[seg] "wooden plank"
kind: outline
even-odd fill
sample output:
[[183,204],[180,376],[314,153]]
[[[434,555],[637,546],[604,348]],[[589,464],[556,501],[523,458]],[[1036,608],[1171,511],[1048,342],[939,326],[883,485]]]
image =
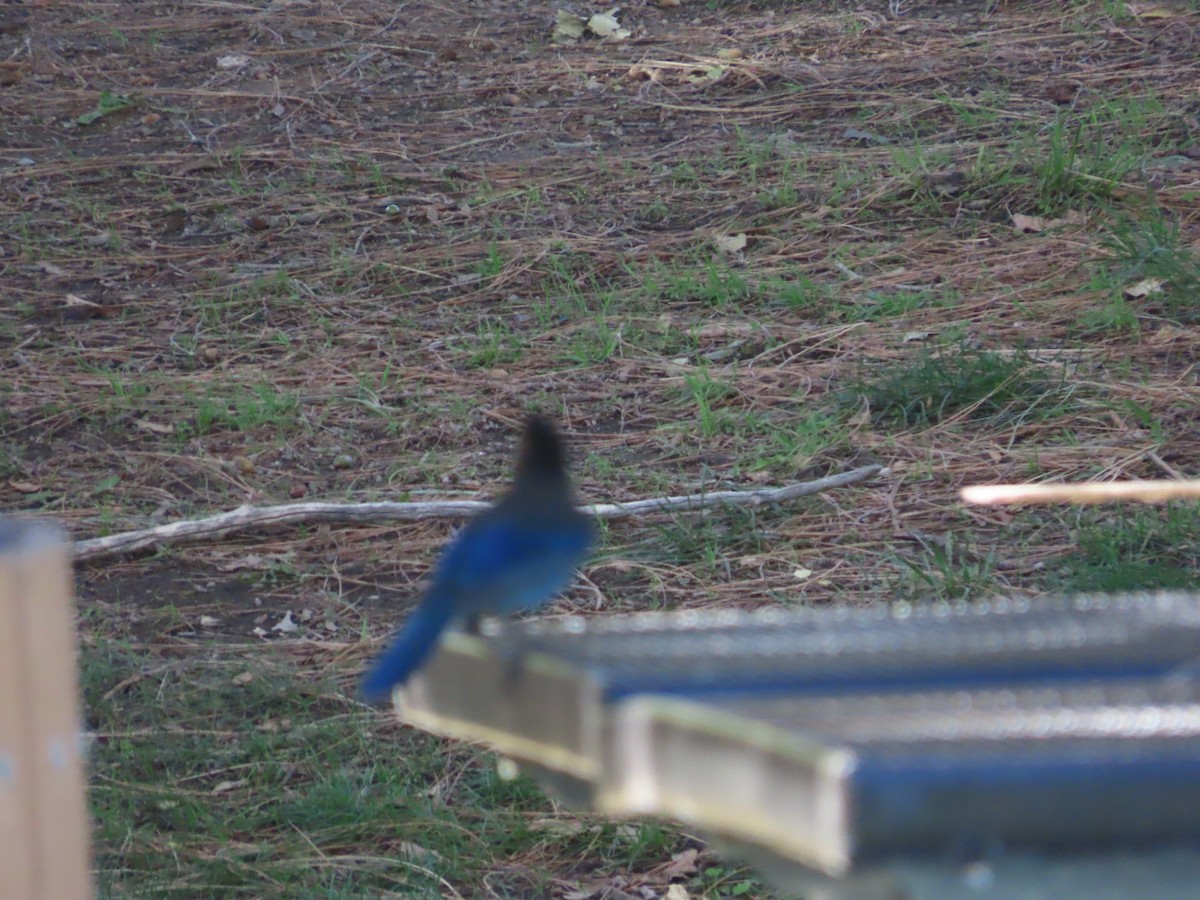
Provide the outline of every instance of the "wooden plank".
[[[0,532],[18,529],[12,540],[0,540],[0,567],[6,572],[5,612],[0,615],[14,625],[0,641],[11,640],[19,646],[11,657],[19,668],[10,684],[18,685],[6,702],[16,710],[24,760],[17,772],[17,792],[22,795],[25,812],[21,842],[27,848],[18,868],[29,870],[16,878],[31,881],[31,889],[12,893],[11,897],[84,898],[92,897],[89,854],[89,820],[86,804],[84,769],[79,747],[79,711],[72,575],[68,546],[57,531],[46,526],[12,521],[0,524]],[[14,880],[5,866],[0,893],[8,890]]]
[[0,874],[0,900],[21,900],[35,896],[34,836],[29,824],[32,813],[29,736],[25,655],[26,648],[22,636],[24,605],[21,601],[19,545],[20,538],[11,523],[0,522],[0,683],[3,687],[0,691]]

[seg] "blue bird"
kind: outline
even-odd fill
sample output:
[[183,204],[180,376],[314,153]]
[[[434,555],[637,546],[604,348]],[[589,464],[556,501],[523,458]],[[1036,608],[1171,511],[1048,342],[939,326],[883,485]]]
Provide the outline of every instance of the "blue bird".
[[430,586],[388,649],[376,660],[361,682],[360,697],[372,703],[387,699],[394,687],[404,683],[430,656],[443,632],[453,623],[465,622],[472,628],[481,615],[505,615],[536,607],[549,600],[568,584],[577,566],[586,558],[596,535],[592,519],[575,508],[562,445],[550,422],[537,416],[530,418],[524,435],[512,489],[492,507],[466,524],[443,553],[434,570]]

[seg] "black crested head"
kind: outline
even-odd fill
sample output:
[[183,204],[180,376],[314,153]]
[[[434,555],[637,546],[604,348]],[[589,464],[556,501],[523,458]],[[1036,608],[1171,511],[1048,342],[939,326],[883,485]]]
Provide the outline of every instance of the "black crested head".
[[518,486],[531,483],[545,485],[566,485],[568,480],[564,447],[550,420],[535,414],[527,422],[517,463],[515,481]]

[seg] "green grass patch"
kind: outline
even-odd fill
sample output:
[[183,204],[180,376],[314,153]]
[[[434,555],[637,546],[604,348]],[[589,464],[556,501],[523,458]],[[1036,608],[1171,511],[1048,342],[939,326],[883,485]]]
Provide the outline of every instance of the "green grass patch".
[[1155,207],[1149,213],[1137,218],[1127,216],[1117,219],[1103,244],[1112,255],[1126,286],[1146,278],[1160,282],[1160,291],[1147,295],[1145,304],[1161,308],[1165,314],[1182,322],[1190,323],[1200,320],[1200,256],[1182,240],[1179,222],[1169,214]]
[[679,302],[693,301],[719,308],[727,307],[752,295],[751,283],[744,274],[718,261],[710,261],[693,267],[685,264],[658,264],[643,276],[642,289],[646,296],[656,301]]
[[1138,590],[1200,588],[1200,506],[1180,502],[1158,507],[1123,506],[1109,509],[1080,511],[1075,526],[1076,550],[1066,557],[1047,580],[1050,587],[1065,591],[1092,591],[1105,592]]
[[1010,423],[1050,417],[1062,409],[1074,392],[1064,375],[1035,362],[1023,351],[1005,353],[960,346],[923,351],[913,358],[883,368],[879,366],[839,393],[839,400],[844,409],[857,410],[866,405],[874,421],[909,426],[935,424],[957,414],[976,420],[994,418]]
[[177,436],[181,439],[204,436],[221,430],[247,431],[268,426],[277,431],[290,430],[298,425],[299,398],[293,394],[279,390],[272,385],[262,384],[253,387],[237,386],[223,394],[213,393],[196,401],[190,418],[176,426]]
[[862,300],[852,306],[846,313],[846,320],[867,322],[896,320],[919,310],[931,308],[945,308],[955,305],[959,298],[956,291],[944,289],[935,290],[912,290],[868,291]]
[[980,553],[973,549],[968,542],[955,538],[954,531],[948,531],[942,540],[921,539],[921,552],[914,558],[897,554],[893,558],[901,571],[894,590],[897,597],[916,600],[928,600],[963,601],[975,599],[996,592],[996,552]]
[[472,368],[488,368],[517,362],[523,354],[523,343],[521,338],[504,319],[489,317],[478,323],[475,335],[466,341],[466,363]]
[[[95,841],[102,896],[234,895],[239,896],[315,896],[327,891],[412,890],[414,896],[436,896],[441,879],[466,879],[481,856],[479,828],[464,829],[456,816],[432,800],[430,776],[452,763],[466,770],[455,792],[466,803],[476,804],[495,775],[468,752],[447,752],[434,739],[392,729],[373,733],[379,722],[338,698],[330,685],[299,679],[286,660],[255,650],[228,648],[189,661],[166,659],[103,639],[82,658],[87,725],[99,735],[93,753],[91,803],[97,826]],[[341,864],[321,864],[315,846]]]
[[[551,839],[551,824],[538,823],[534,811],[548,818],[555,813],[529,779],[502,780],[489,756],[396,725],[349,702],[325,677],[302,670],[288,654],[228,645],[188,658],[166,657],[101,637],[82,656],[82,676],[88,728],[96,733],[90,790],[101,896],[151,896],[358,897],[393,892],[403,896],[437,898],[451,884],[468,897],[497,860],[530,852]],[[661,826],[580,826],[570,842],[601,841],[613,863],[648,858],[659,860],[679,839]]]

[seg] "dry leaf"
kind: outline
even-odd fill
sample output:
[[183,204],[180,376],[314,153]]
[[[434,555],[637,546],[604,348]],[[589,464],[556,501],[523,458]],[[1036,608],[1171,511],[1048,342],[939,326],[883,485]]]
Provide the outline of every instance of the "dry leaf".
[[1126,299],[1131,300],[1142,299],[1150,295],[1163,293],[1163,280],[1155,278],[1146,278],[1124,289],[1123,294]]
[[401,841],[397,847],[397,849],[401,855],[411,858],[430,858],[438,860],[443,859],[443,856],[435,851],[423,845],[409,841]]
[[1078,92],[1078,88],[1076,85],[1064,82],[1055,82],[1047,85],[1045,89],[1045,94],[1048,99],[1057,104],[1068,104],[1073,100]]
[[265,563],[264,558],[256,554],[251,553],[244,556],[219,565],[218,570],[224,572],[232,572],[248,570],[258,570],[264,568]]
[[577,40],[583,36],[585,28],[583,21],[578,17],[565,10],[561,9],[557,12],[556,23],[552,33],[552,40],[559,42],[568,42]]
[[699,850],[695,848],[689,848],[673,855],[671,861],[665,868],[664,873],[668,880],[689,877],[697,873],[698,869],[697,861],[699,854]]
[[734,48],[726,48],[718,51],[717,55],[719,59],[726,60],[734,60],[744,58],[744,53],[740,49]]
[[611,886],[611,880],[607,878],[599,878],[576,884],[576,888],[563,894],[563,900],[594,900],[592,898],[607,897]]
[[234,685],[241,686],[248,684],[253,680],[253,676],[251,672],[245,671],[233,677],[231,680]]
[[214,160],[210,155],[198,158],[188,160],[184,162],[176,169],[176,173],[181,176],[185,176],[200,171],[213,171],[220,168],[220,164]]
[[136,419],[133,424],[138,428],[157,434],[175,434],[175,427],[163,423],[159,423],[144,419]]
[[572,837],[586,832],[591,829],[577,818],[562,816],[558,817],[541,817],[533,819],[529,824],[530,829],[542,832],[554,837],[561,838]]
[[720,80],[728,69],[728,67],[723,65],[714,65],[695,69],[687,77],[689,82],[693,84],[702,84]]
[[747,246],[747,237],[743,232],[735,235],[718,235],[713,238],[714,244],[720,252],[727,255],[731,255],[741,251]]
[[891,144],[894,140],[887,136],[861,129],[856,128],[851,126],[846,128],[842,136],[848,140],[856,141],[868,144],[883,145]]
[[32,482],[26,481],[10,481],[8,485],[21,494],[32,494],[41,490],[41,486]]
[[1068,225],[1080,225],[1086,223],[1086,216],[1081,212],[1074,210],[1069,210],[1063,218],[1049,219],[1042,217],[1019,214],[1013,214],[1012,219],[1014,228],[1019,231],[1027,233],[1036,233]]
[[1188,333],[1186,329],[1165,325],[1155,329],[1150,333],[1148,342],[1154,346],[1160,346],[1174,342],[1179,339],[1187,337]]
[[603,37],[613,33],[620,28],[619,24],[614,16],[609,13],[596,13],[591,16],[587,23],[587,28],[596,34]]
[[1137,3],[1127,3],[1126,8],[1130,15],[1144,19],[1162,19],[1173,18],[1183,14],[1185,10],[1159,4]]
[[1012,214],[1012,221],[1014,228],[1019,231],[1027,233],[1040,232],[1044,229],[1044,220],[1040,217],[1024,215],[1025,214]]
[[587,21],[587,28],[600,37],[611,37],[618,40],[627,38],[632,34],[629,30],[621,28],[615,17],[617,10],[613,10],[608,13],[596,13]]

